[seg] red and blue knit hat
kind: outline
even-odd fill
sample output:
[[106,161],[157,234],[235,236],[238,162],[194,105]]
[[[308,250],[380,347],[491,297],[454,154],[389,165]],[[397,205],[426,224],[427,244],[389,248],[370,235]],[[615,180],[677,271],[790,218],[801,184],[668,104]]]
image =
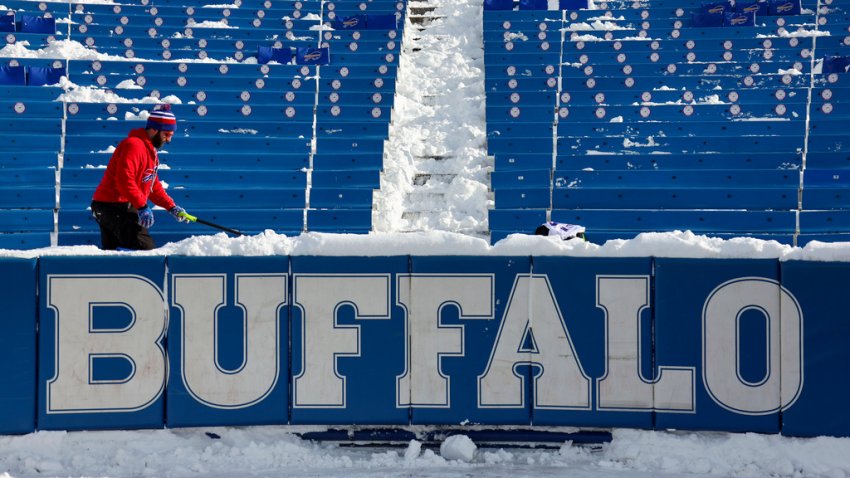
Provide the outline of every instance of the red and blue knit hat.
[[171,111],[171,105],[166,103],[155,106],[149,114],[146,125],[146,129],[153,129],[159,131],[176,131],[176,120],[175,116]]

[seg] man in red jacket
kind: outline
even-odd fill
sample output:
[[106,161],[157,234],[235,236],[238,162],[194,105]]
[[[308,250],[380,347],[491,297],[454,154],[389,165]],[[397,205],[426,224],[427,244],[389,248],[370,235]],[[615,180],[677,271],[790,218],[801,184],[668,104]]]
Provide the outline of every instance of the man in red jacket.
[[167,103],[155,107],[150,113],[145,127],[132,130],[126,139],[121,141],[112,156],[102,179],[94,194],[91,205],[92,213],[100,226],[102,249],[113,250],[119,248],[137,250],[148,250],[157,247],[148,231],[154,223],[153,213],[147,199],[167,210],[179,221],[187,221],[180,213],[185,213],[164,190],[157,176],[158,162],[157,151],[162,145],[170,142],[176,129],[176,119]]

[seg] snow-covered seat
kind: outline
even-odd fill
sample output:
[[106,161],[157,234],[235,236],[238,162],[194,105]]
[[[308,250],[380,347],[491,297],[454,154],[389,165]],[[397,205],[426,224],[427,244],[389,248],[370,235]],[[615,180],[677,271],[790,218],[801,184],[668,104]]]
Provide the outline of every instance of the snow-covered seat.
[[365,122],[359,121],[333,121],[331,122],[323,122],[316,125],[316,137],[317,141],[321,141],[325,138],[332,137],[349,137],[372,138],[386,138],[389,130],[389,122],[369,121]]
[[549,206],[539,208],[499,209],[493,209],[488,212],[488,220],[491,231],[491,241],[494,242],[512,233],[532,234],[537,226],[547,221],[547,210]]
[[589,231],[658,231],[690,230],[696,233],[758,234],[793,234],[796,226],[794,211],[693,210],[663,210],[659,209],[623,210],[588,209],[583,210],[553,209],[551,213],[551,221],[585,225]]

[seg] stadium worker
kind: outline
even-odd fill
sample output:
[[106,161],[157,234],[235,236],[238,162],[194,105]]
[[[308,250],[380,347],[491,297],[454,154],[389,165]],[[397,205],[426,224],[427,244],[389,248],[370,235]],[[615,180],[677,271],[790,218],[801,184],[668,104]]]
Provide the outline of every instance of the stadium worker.
[[587,241],[585,234],[586,228],[583,226],[563,223],[553,222],[549,221],[539,226],[535,231],[535,235],[551,236],[555,236],[559,237],[563,240],[570,240],[574,238],[578,238]]
[[147,200],[167,210],[179,221],[186,222],[184,209],[176,205],[161,184],[157,175],[159,164],[157,150],[171,141],[176,129],[176,119],[168,103],[155,106],[150,113],[145,128],[133,129],[114,151],[101,181],[94,194],[91,205],[92,213],[100,227],[102,248],[106,250],[124,249],[135,250],[148,250],[157,247],[148,230],[154,225],[154,216]]

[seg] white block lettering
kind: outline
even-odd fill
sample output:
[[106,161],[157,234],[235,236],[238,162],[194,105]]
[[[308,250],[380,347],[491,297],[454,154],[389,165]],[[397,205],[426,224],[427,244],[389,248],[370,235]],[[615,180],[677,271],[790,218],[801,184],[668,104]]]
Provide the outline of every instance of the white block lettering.
[[[55,376],[47,383],[46,400],[46,413],[123,412],[137,411],[145,408],[157,400],[164,390],[166,374],[166,357],[160,341],[165,333],[166,319],[163,294],[159,287],[145,277],[121,275],[111,276],[47,275],[47,304],[55,313],[56,320],[55,339]],[[126,379],[95,381],[92,376],[92,362],[99,358],[119,358],[130,361],[132,372]],[[120,329],[95,329],[93,325],[94,309],[100,307],[124,307],[131,317],[130,324]]]
[[349,305],[354,307],[356,320],[390,318],[390,276],[385,274],[330,275],[294,274],[293,279],[293,305],[301,310],[302,317],[301,356],[302,371],[293,380],[293,408],[344,408],[346,404],[346,377],[339,374],[337,361],[339,357],[360,357],[360,325],[339,325],[336,314],[340,306]]
[[182,311],[181,356],[182,376],[186,389],[194,398],[210,407],[228,409],[244,408],[260,402],[272,391],[279,377],[280,349],[279,311],[287,302],[287,274],[256,275],[252,274],[235,274],[236,304],[244,311],[243,334],[243,359],[238,370],[225,370],[219,365],[218,354],[220,343],[217,312],[226,302],[226,276],[222,274],[174,274],[172,278],[172,303]]
[[[540,370],[533,379],[535,408],[548,409],[590,409],[590,380],[581,366],[547,276],[543,275],[517,275],[499,332],[486,370],[479,378],[479,406],[483,408],[519,408],[525,406],[525,376],[517,373],[516,366],[524,364],[534,365]],[[533,337],[533,347],[528,346]]]
[[605,352],[606,362],[605,375],[597,381],[597,405],[599,410],[643,410],[694,411],[695,372],[693,367],[659,367],[659,377],[654,381],[641,376],[642,351],[640,327],[641,311],[650,306],[650,276],[597,276],[597,306],[605,311]]
[[397,378],[397,407],[413,406],[438,408],[450,406],[451,379],[441,371],[441,358],[449,356],[460,357],[464,356],[464,327],[460,325],[444,325],[440,315],[445,306],[452,305],[458,307],[460,319],[480,319],[491,320],[494,316],[494,275],[465,275],[415,274],[397,276],[398,304],[406,309],[406,332],[407,339],[405,372]]
[[[758,277],[747,277],[732,280],[718,286],[708,297],[703,307],[703,377],[707,391],[714,401],[727,410],[746,415],[763,415],[777,412],[790,406],[797,399],[803,383],[802,352],[802,313],[796,299],[775,280]],[[742,314],[749,310],[755,310],[763,313],[767,323],[767,373],[764,379],[757,383],[746,382],[740,375],[740,364],[739,321]]]

